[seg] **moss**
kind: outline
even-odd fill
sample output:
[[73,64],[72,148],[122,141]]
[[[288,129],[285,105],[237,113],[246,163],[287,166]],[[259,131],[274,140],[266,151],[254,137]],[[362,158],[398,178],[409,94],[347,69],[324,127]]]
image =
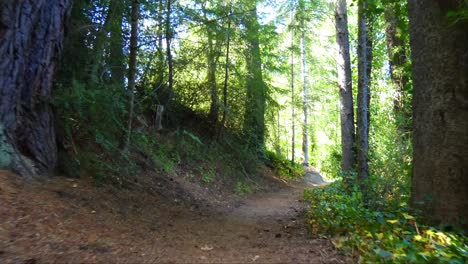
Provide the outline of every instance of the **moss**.
[[12,163],[12,157],[13,149],[11,145],[7,142],[7,140],[3,127],[3,126],[0,122],[0,168],[2,169],[6,169],[10,167]]

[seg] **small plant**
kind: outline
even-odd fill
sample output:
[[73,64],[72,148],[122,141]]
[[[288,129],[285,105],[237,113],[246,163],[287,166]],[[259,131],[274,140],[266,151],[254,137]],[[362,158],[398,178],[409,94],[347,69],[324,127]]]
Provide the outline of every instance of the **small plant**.
[[207,184],[211,183],[214,179],[216,175],[216,172],[214,170],[210,169],[204,173],[201,180],[203,183]]
[[252,193],[253,190],[251,186],[249,185],[244,181],[238,180],[235,185],[234,190],[235,193],[239,195],[242,195]]

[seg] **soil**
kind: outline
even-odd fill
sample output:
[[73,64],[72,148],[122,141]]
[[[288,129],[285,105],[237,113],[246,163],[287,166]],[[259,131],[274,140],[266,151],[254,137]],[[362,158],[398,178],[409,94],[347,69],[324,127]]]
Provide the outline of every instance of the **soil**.
[[223,202],[189,202],[155,192],[144,192],[134,188],[97,187],[91,180],[58,177],[47,181],[26,183],[19,176],[0,170],[0,263],[88,263],[92,262],[109,263],[121,262],[126,263],[344,263],[350,261],[338,253],[328,239],[314,238],[308,233],[304,219],[305,206],[301,199],[303,189],[309,187],[303,183],[292,186],[283,184],[271,192],[259,193],[236,199],[229,197]]

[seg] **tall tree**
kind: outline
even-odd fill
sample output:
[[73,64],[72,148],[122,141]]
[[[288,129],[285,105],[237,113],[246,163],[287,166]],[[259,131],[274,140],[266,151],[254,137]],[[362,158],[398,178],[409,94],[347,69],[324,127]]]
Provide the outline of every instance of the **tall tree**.
[[112,83],[119,86],[123,87],[124,83],[125,75],[125,57],[123,52],[124,46],[123,31],[122,33],[124,10],[124,5],[125,1],[119,0],[111,0],[110,8],[111,23],[110,21],[109,32],[110,37],[109,40],[109,60],[111,76]]
[[337,66],[340,101],[341,134],[342,159],[341,166],[343,171],[349,171],[353,170],[355,163],[354,143],[355,135],[353,98],[352,89],[352,78],[350,54],[349,33],[348,27],[347,8],[346,0],[337,0],[335,3],[335,17],[336,39],[339,49],[339,54],[337,58]]
[[303,18],[301,21],[301,49],[302,71],[302,75],[303,97],[303,166],[309,166],[309,143],[308,122],[308,105],[307,92],[308,94],[307,87],[307,63],[306,52],[305,23]]
[[385,6],[384,16],[386,23],[386,38],[391,78],[396,90],[396,94],[394,102],[394,111],[397,116],[403,116],[409,119],[408,115],[404,111],[404,102],[405,86],[407,86],[409,80],[409,76],[405,70],[405,66],[407,62],[407,54],[405,36],[405,32],[407,28],[407,24],[404,19],[400,19],[406,6],[400,1],[389,1]]
[[447,15],[449,10],[464,10],[468,13],[468,6],[466,2],[453,0],[443,1],[425,1],[409,0],[410,34],[412,55],[414,95],[413,100],[413,134],[414,140],[413,145],[414,153],[411,201],[413,207],[421,210],[424,215],[430,222],[468,226],[468,117],[468,41],[468,20],[462,20],[454,23]]
[[229,73],[230,53],[231,31],[231,21],[232,9],[232,5],[233,4],[229,3],[229,11],[227,15],[227,20],[226,41],[226,47],[225,58],[224,73],[223,94],[223,112],[222,119],[220,125],[219,131],[219,135],[221,135],[223,127],[225,125],[228,107],[228,89]]
[[207,60],[207,83],[209,87],[211,100],[209,114],[209,121],[211,122],[213,130],[217,128],[218,117],[219,113],[219,103],[218,90],[216,81],[217,61],[219,55],[215,47],[217,43],[218,44],[215,38],[216,36],[216,32],[214,28],[216,25],[213,23],[209,23],[207,15],[206,1],[202,6],[203,11],[204,15],[204,21],[206,26],[207,48],[206,54]]
[[294,61],[294,27],[292,27],[291,30],[291,115],[292,127],[291,148],[291,160],[294,164],[295,160],[295,136],[296,138],[295,131],[295,86],[294,82],[295,82]]
[[128,150],[130,144],[132,129],[132,124],[134,116],[135,87],[136,77],[137,63],[138,41],[138,23],[140,12],[140,0],[132,0],[131,19],[131,24],[130,47],[129,61],[128,78],[128,91],[130,95],[130,103],[126,142],[125,149]]
[[10,168],[19,173],[28,176],[39,174],[51,174],[57,166],[57,151],[54,118],[50,105],[52,90],[53,79],[61,53],[66,23],[69,18],[72,0],[46,0],[24,1],[13,0],[0,2],[0,56],[2,60],[0,64],[0,139],[5,142],[0,142],[1,167]]
[[372,39],[370,36],[370,22],[368,18],[368,0],[359,0],[358,3],[358,83],[358,99],[357,122],[357,168],[360,186],[366,198],[369,173],[368,163],[369,135],[369,123],[370,111],[369,113],[370,95],[371,67],[372,63]]
[[259,37],[260,31],[260,26],[257,13],[257,1],[248,1],[246,6],[247,10],[244,20],[246,31],[246,37],[247,47],[246,51],[247,67],[247,94],[245,111],[245,129],[249,136],[249,145],[259,152],[264,148],[265,118],[265,102],[266,98],[265,89],[265,84],[263,80],[262,67],[262,62],[260,48],[260,41]]

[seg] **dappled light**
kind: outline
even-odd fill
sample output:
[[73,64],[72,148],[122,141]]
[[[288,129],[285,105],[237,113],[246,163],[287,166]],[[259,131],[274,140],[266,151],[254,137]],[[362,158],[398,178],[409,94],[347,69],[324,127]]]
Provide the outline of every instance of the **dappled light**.
[[46,0],[26,1],[0,1],[0,263],[327,263],[467,263],[468,257],[467,229],[468,225],[468,2],[464,0],[287,0],[156,0]]

